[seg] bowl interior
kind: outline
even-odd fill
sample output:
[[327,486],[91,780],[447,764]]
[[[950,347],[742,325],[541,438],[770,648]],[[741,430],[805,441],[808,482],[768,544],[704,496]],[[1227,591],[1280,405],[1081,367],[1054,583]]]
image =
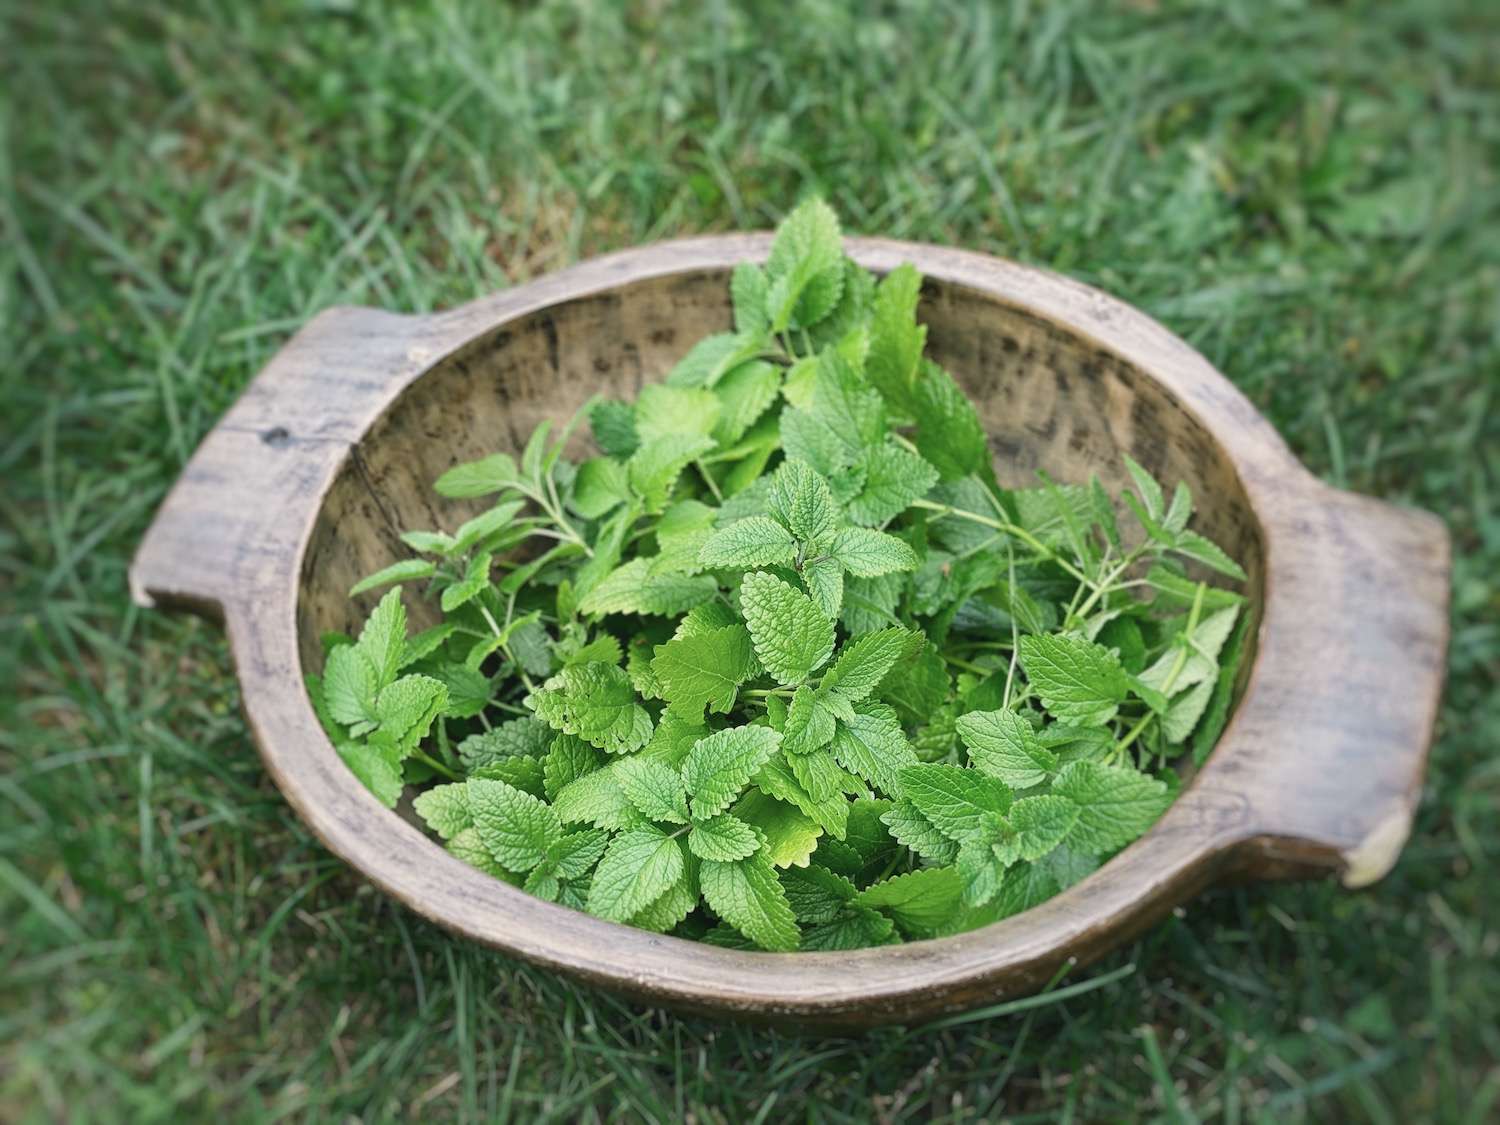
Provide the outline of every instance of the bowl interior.
[[[439,362],[399,397],[347,458],[318,515],[301,577],[298,611],[299,644],[304,673],[322,669],[321,633],[332,630],[355,634],[380,593],[348,599],[349,587],[366,575],[409,553],[397,536],[409,529],[451,530],[485,506],[483,501],[447,501],[434,493],[431,482],[451,465],[501,451],[517,452],[540,420],[563,422],[595,393],[630,399],[644,383],[660,380],[693,342],[731,326],[727,271],[715,269],[651,278],[557,304],[499,326]],[[980,290],[928,278],[918,316],[928,327],[928,354],[951,372],[979,407],[1002,485],[1035,486],[1039,468],[1061,482],[1082,482],[1096,472],[1113,495],[1128,481],[1120,454],[1127,452],[1171,488],[1180,480],[1190,485],[1197,507],[1194,525],[1246,566],[1253,614],[1258,617],[1263,574],[1264,539],[1229,455],[1161,384],[1088,337]],[[414,628],[431,624],[436,614],[408,597]],[[587,450],[587,432],[574,438],[579,454]],[[1243,662],[1240,686],[1253,661]]]

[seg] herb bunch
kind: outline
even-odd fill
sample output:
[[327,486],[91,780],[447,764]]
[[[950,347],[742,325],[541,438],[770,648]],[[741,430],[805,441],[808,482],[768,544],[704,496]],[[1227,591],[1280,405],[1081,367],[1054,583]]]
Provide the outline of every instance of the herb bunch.
[[[1000,489],[977,413],[948,373],[923,356],[926,329],[915,320],[921,277],[907,265],[878,280],[844,256],[835,214],[810,200],[780,225],[767,263],[733,270],[734,331],[708,337],[633,403],[597,400],[556,433],[544,422],[517,459],[500,453],[447,471],[435,486],[447,498],[495,497],[493,507],[450,532],[410,531],[403,540],[416,553],[357,584],[351,595],[393,584],[356,638],[331,636],[323,677],[309,677],[311,697],[344,762],[388,806],[416,785],[415,811],[454,855],[533,894],[616,921],[744,949],[843,949],[954,934],[1029,908],[1082,878],[1153,824],[1180,787],[1170,763],[1205,757],[1225,724],[1244,636],[1241,595],[1189,578],[1185,562],[1243,581],[1240,566],[1190,526],[1193,498],[1182,484],[1170,496],[1134,461],[1123,506],[1138,526],[1125,533],[1099,480]],[[401,584],[421,582],[442,623],[409,636]],[[585,418],[600,454],[574,465],[563,451]]]

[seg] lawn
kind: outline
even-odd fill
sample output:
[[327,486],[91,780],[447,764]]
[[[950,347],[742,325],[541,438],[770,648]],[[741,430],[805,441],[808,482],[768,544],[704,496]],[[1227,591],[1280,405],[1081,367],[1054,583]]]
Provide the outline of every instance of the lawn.
[[[1500,1106],[1500,478],[1500,6],[1427,0],[1341,5],[1282,3],[641,3],[35,3],[0,3],[0,344],[0,1120],[382,1119],[716,1121],[1493,1120]],[[334,302],[416,311],[446,307],[596,253],[690,232],[767,227],[808,190],[822,190],[854,230],[970,247],[1062,270],[1139,305],[1193,343],[1250,396],[1311,468],[1331,483],[1434,510],[1449,522],[1457,546],[1449,684],[1416,831],[1393,874],[1359,894],[1326,882],[1217,890],[1076,978],[1080,992],[946,1026],[841,1039],[800,1037],[648,1011],[449,937],[366,886],[304,831],[265,775],[245,729],[223,637],[210,624],[132,609],[124,576],[135,541],[196,443],[297,325]]]

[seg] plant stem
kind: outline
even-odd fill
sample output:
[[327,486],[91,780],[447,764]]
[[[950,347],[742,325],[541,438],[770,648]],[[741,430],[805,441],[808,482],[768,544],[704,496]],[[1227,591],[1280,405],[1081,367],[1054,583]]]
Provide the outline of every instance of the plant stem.
[[944,516],[956,516],[1003,532],[1023,542],[1039,555],[1057,565],[1081,582],[1093,585],[1084,573],[1053,550],[1035,538],[1030,532],[1010,522],[994,519],[975,513],[930,501],[918,499],[909,506],[936,512]]
[[460,776],[443,764],[437,761],[420,749],[412,750],[411,756],[451,781],[458,781],[463,780]]

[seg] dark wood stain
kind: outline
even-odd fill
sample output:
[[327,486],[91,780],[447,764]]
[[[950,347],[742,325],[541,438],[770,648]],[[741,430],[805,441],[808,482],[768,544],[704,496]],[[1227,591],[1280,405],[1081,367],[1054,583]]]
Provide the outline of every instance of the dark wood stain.
[[[1251,404],[1190,347],[1140,312],[1070,279],[964,251],[880,240],[850,240],[851,254],[878,272],[911,260],[925,275],[922,310],[932,353],[977,400],[1003,484],[1031,485],[1037,468],[1065,482],[1097,473],[1112,491],[1126,483],[1119,455],[1128,452],[1171,484],[1185,479],[1199,502],[1199,527],[1248,565],[1256,630],[1236,712],[1214,755],[1155,828],[1088,879],[1035,909],[967,935],[852,953],[755,954],[718,949],[617,926],[534,898],[469,868],[373,799],[343,766],[315,719],[300,681],[320,665],[320,632],[354,630],[377,596],[345,597],[353,581],[401,556],[395,528],[458,525],[483,503],[433,501],[430,482],[452,464],[518,445],[542,419],[563,420],[596,391],[625,396],[665,373],[693,339],[729,327],[728,273],[739,260],[765,260],[768,235],[705,237],[622,252],[431,317],[343,307],[320,314],[285,346],[202,444],[151,525],[131,567],[131,592],[140,603],[193,611],[225,622],[251,728],[269,770],[291,804],[330,849],[413,910],[478,942],[652,1003],[755,1020],[848,1029],[922,1020],[1040,988],[1066,963],[1086,964],[1218,880],[1337,874],[1354,887],[1378,880],[1397,858],[1418,799],[1441,686],[1448,627],[1449,538],[1438,519],[1328,488],[1306,473]],[[432,612],[410,596],[408,610],[422,623]]]

